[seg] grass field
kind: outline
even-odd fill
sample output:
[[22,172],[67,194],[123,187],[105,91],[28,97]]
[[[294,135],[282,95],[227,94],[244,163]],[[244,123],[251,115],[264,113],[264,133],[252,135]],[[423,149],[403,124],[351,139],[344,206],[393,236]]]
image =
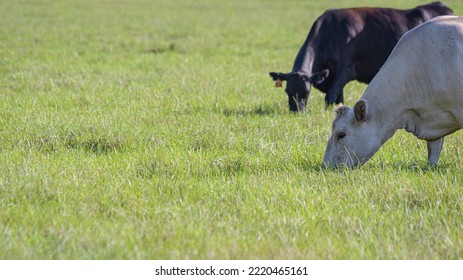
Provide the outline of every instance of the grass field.
[[[321,164],[334,113],[324,108],[324,95],[314,89],[310,98],[307,113],[289,114],[285,91],[273,87],[268,71],[288,71],[314,20],[327,8],[357,6],[388,6],[410,8],[427,1],[372,1],[248,0],[226,1],[204,0],[136,0],[132,1],[90,0],[55,1],[49,0],[0,1],[0,241],[0,259],[463,259],[463,150],[461,131],[447,137],[440,162],[436,168],[426,166],[426,144],[401,130],[363,167],[352,170],[324,170]],[[367,85],[351,82],[345,89],[346,103],[352,106]],[[463,14],[462,1],[446,0],[457,14]]]

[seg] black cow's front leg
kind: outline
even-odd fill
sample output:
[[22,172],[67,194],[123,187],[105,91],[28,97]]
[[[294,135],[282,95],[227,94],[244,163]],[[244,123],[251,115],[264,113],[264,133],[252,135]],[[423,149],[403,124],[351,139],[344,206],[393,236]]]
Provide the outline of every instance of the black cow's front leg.
[[341,88],[333,89],[329,91],[328,92],[325,97],[326,108],[334,104],[338,104],[343,103],[344,99],[342,86]]
[[335,102],[337,104],[345,103],[344,102],[343,90],[341,88],[341,92],[337,98]]
[[327,107],[334,104],[339,104],[344,102],[343,89],[346,84],[350,81],[354,79],[356,75],[355,68],[351,67],[341,67],[335,72],[340,74],[334,78],[333,82],[326,95],[325,98],[326,105]]

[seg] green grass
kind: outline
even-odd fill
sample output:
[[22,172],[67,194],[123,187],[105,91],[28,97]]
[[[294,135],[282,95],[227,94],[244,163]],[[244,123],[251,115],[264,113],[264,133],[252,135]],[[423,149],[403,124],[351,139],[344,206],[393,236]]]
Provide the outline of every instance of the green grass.
[[[461,259],[463,255],[463,151],[460,132],[446,138],[440,163],[435,169],[426,166],[426,144],[403,131],[396,134],[365,166],[351,170],[324,170],[321,164],[334,112],[324,109],[324,95],[314,90],[306,114],[288,113],[287,98],[282,89],[274,89],[268,71],[290,71],[295,56],[315,18],[327,8],[357,6],[390,6],[410,8],[426,1],[342,1],[266,1],[262,0],[230,1],[197,0],[167,1],[163,0],[109,1],[12,1],[0,0],[0,230],[0,259]],[[353,82],[346,87],[346,103],[352,105],[365,89],[365,85]],[[457,13],[463,13],[463,5],[456,1],[445,1]]]

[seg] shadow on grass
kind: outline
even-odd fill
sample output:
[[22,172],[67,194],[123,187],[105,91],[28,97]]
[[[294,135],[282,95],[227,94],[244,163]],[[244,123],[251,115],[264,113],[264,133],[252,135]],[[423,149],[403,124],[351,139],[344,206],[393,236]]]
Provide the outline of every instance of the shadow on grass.
[[217,111],[222,114],[226,116],[262,116],[275,115],[283,113],[283,112],[280,107],[274,106],[258,106],[254,108],[218,108]]
[[90,140],[79,141],[75,141],[67,142],[66,140],[65,146],[69,149],[82,149],[97,155],[102,155],[110,153],[115,151],[119,151],[123,149],[123,144],[121,141],[110,139],[112,140],[106,139],[88,139]]
[[64,138],[64,146],[69,149],[81,149],[93,153],[97,155],[104,155],[113,152],[117,151],[121,151],[124,147],[125,143],[121,137],[117,136],[112,136],[101,134],[97,132],[92,127],[88,132],[77,134],[72,131],[68,133]]
[[446,172],[450,165],[446,163],[442,163],[435,165],[430,165],[426,162],[403,162],[381,163],[367,163],[361,166],[349,167],[342,165],[338,167],[328,167],[324,166],[322,162],[316,164],[311,164],[307,166],[307,169],[318,172],[339,172],[341,173],[358,170],[371,171],[381,171],[390,170],[406,172],[418,173],[422,173],[433,172],[442,173]]
[[29,149],[35,149],[44,153],[58,152],[64,148],[70,150],[82,150],[99,155],[104,155],[112,152],[124,150],[125,142],[121,137],[98,134],[91,131],[89,132],[84,132],[76,133],[72,131],[65,134],[56,134],[55,132],[49,133],[43,133],[39,135],[30,137],[19,142]]
[[445,163],[441,163],[436,165],[431,165],[426,162],[394,162],[389,164],[379,163],[381,164],[377,164],[372,168],[381,169],[385,169],[387,168],[392,169],[397,171],[401,171],[419,173],[436,172],[441,173],[446,171],[449,167],[449,165]]
[[170,43],[170,44],[163,46],[156,46],[152,48],[148,49],[147,49],[143,52],[150,54],[148,53],[154,54],[158,54],[170,52],[174,52],[181,53],[181,52],[178,47],[175,43]]

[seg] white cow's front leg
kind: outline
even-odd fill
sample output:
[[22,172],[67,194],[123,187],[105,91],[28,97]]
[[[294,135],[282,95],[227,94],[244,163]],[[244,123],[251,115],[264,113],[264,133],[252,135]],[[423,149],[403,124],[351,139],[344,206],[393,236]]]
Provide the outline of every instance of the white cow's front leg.
[[444,137],[442,137],[438,139],[433,141],[427,141],[428,155],[428,163],[431,165],[436,165],[439,159],[440,155],[443,145],[443,141]]

